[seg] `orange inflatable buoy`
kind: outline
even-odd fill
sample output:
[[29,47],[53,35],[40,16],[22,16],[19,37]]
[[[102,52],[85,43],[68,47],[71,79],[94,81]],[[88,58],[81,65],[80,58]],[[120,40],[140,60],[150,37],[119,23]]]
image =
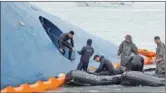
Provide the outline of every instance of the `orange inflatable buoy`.
[[24,84],[23,84],[20,86],[13,89],[17,92],[32,92],[28,84],[26,83]]
[[30,85],[30,88],[32,92],[42,92],[46,90],[49,86],[48,85],[43,83],[43,82],[39,80],[40,81],[38,81],[34,84]]
[[26,83],[21,85],[18,87],[14,87],[10,86],[5,88],[0,91],[3,93],[8,93],[8,92],[13,93],[17,93],[21,92],[19,93],[28,92],[28,93],[35,92],[43,92],[47,90],[57,89],[58,87],[62,86],[65,82],[65,75],[62,76],[58,78],[52,77],[50,77],[48,81],[42,81],[44,82],[40,81],[40,80],[35,83],[30,85]]
[[97,69],[93,66],[92,66],[88,69],[91,71],[93,71]]
[[9,86],[1,90],[1,93],[15,93],[16,92],[14,88],[11,86]]
[[156,55],[156,53],[152,51],[150,51],[143,49],[138,49],[138,52],[143,55],[147,57],[155,57]]
[[50,79],[46,82],[49,83],[49,87],[48,88],[49,90],[56,89],[58,86],[59,88],[59,82],[56,78],[52,77],[50,78],[48,78]]
[[65,76],[61,76],[63,77],[60,77],[57,79],[59,83],[59,86],[62,86],[65,82],[66,77]]
[[116,63],[112,65],[114,65],[114,68],[120,68],[120,63]]
[[154,64],[153,63],[153,58],[151,57],[146,57],[144,60],[144,65]]

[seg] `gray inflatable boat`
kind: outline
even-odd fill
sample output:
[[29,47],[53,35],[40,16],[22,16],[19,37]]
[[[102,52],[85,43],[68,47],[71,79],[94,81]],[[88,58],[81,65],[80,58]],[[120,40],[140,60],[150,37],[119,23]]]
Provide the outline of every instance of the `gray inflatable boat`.
[[72,71],[71,71],[67,74],[66,79],[67,83],[69,84],[69,83],[81,85],[107,85],[116,84],[120,84],[121,82],[121,75],[107,76],[101,76],[100,74],[100,76],[90,73],[82,71],[74,70]]
[[81,71],[75,70],[73,70],[69,72],[66,76],[66,81],[68,84],[81,85],[110,85],[121,84],[125,86],[155,86],[155,87],[158,86],[165,86],[165,78],[160,78],[156,76],[150,75],[142,72],[134,71],[129,71],[122,74],[110,76],[106,76],[98,75],[92,73]]

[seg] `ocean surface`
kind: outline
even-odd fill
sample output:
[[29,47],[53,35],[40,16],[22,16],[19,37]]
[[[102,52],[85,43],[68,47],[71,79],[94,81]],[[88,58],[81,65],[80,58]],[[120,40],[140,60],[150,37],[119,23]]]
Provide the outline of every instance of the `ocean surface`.
[[165,3],[163,2],[136,2],[131,5],[127,5],[107,7],[102,6],[100,7],[81,7],[77,6],[77,3],[73,2],[35,2],[31,3],[39,7],[43,10],[56,16],[78,27],[87,31],[91,34],[95,35],[114,43],[118,45],[124,40],[124,36],[127,34],[131,34],[133,38],[134,43],[140,48],[145,48],[151,50],[155,50],[156,46],[156,45],[153,40],[154,36],[159,35],[164,43],[165,41]]
[[[65,21],[83,29],[91,34],[98,36],[104,39],[114,43],[118,45],[124,40],[124,36],[127,34],[131,34],[133,38],[133,42],[140,48],[142,48],[155,51],[156,47],[156,45],[153,40],[154,36],[158,35],[159,36],[160,36],[162,41],[165,42],[165,3],[163,2],[138,2],[134,3],[131,5],[126,5],[106,7],[101,5],[102,6],[96,7],[82,7],[77,5],[77,3],[73,2],[30,2],[45,11],[54,15],[60,18]],[[164,93],[166,88],[162,87],[135,87],[113,86],[94,86],[88,87],[90,86],[83,87],[63,87],[57,92],[75,92],[79,93],[84,92],[126,92],[134,93],[136,92],[147,93]],[[56,90],[53,91],[56,92]]]

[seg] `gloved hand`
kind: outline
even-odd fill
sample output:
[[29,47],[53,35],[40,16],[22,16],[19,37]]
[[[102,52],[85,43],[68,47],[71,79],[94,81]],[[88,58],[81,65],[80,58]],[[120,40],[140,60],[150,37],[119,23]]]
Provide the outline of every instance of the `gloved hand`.
[[80,55],[81,54],[80,51],[78,51],[76,52]]
[[63,53],[64,53],[64,50],[62,49],[59,50]]
[[123,72],[124,72],[128,69],[126,67],[122,66],[120,67]]

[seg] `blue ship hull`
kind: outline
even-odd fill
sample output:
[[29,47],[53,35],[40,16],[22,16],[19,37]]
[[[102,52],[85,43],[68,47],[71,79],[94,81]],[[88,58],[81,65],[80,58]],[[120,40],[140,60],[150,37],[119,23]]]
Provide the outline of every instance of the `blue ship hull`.
[[[30,84],[35,82],[38,80],[46,80],[51,76],[56,76],[60,73],[64,73],[69,71],[70,70],[76,69],[79,62],[80,57],[77,53],[75,60],[72,62],[64,57],[64,56],[60,54],[59,50],[57,48],[53,43],[45,31],[40,22],[39,17],[39,16],[43,16],[49,20],[60,29],[63,33],[67,32],[71,30],[75,31],[74,42],[75,40],[75,45],[77,50],[81,49],[82,46],[86,45],[86,40],[90,38],[93,39],[93,46],[95,50],[95,53],[99,52],[104,55],[108,58],[113,62],[117,62],[116,55],[117,46],[108,41],[104,40],[100,38],[89,34],[83,30],[68,23],[63,21],[55,16],[49,14],[30,4],[26,2],[1,2],[1,89],[10,85],[11,86],[17,86],[24,83],[28,83]],[[91,58],[90,66],[91,65],[96,65]]]

